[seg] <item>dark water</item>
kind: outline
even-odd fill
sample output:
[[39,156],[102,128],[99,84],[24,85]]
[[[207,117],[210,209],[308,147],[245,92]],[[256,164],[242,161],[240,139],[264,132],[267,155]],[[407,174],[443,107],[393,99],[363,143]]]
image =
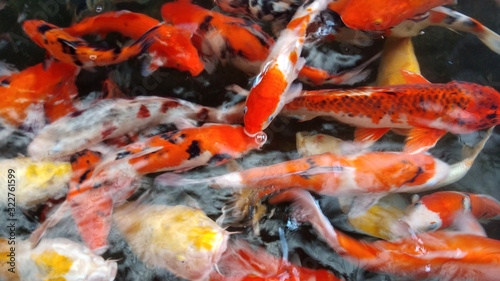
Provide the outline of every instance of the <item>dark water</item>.
[[[244,73],[230,66],[219,66],[214,74],[203,73],[195,78],[174,69],[163,68],[151,76],[146,78],[139,75],[140,60],[134,59],[119,65],[99,68],[93,72],[81,71],[77,81],[81,97],[100,90],[108,72],[115,70],[119,73],[132,72],[131,78],[120,80],[119,84],[128,96],[151,95],[177,97],[205,105],[218,105],[234,97],[223,87],[232,84],[238,84],[246,88],[250,80]],[[432,82],[447,82],[453,80],[467,81],[491,86],[500,91],[500,55],[491,51],[472,35],[457,33],[441,28],[429,28],[421,35],[413,39],[423,75]],[[264,245],[270,253],[281,257],[282,252],[278,230],[283,228],[288,246],[288,257],[293,262],[309,268],[326,268],[349,280],[407,280],[403,278],[366,272],[344,261],[319,239],[308,225],[295,225],[289,218],[287,205],[268,206],[269,210],[275,208],[273,216],[265,215],[260,221],[261,236],[256,236],[250,227],[232,227],[228,229],[242,232],[235,235],[257,244]],[[89,10],[84,0],[51,0],[47,1],[25,0],[12,0],[0,13],[0,60],[14,65],[20,70],[43,61],[45,52],[23,34],[19,20],[38,18],[63,27],[84,16],[96,14],[96,11]],[[259,166],[299,157],[295,150],[295,132],[300,131],[314,131],[333,135],[345,139],[352,139],[353,129],[347,126],[317,119],[302,123],[284,118],[277,118],[267,131],[270,140],[261,151],[252,153],[238,162],[244,167]],[[223,206],[232,202],[233,196],[229,191],[212,189],[202,186],[176,188],[156,187],[152,185],[152,178],[146,178],[142,189],[151,191],[145,202],[170,205],[183,204],[200,207],[213,219],[219,218]],[[500,130],[498,127],[468,174],[460,181],[443,189],[489,194],[500,200]],[[111,248],[103,257],[118,260],[119,270],[116,280],[178,280],[175,276],[162,269],[146,267],[131,251],[114,227],[109,236]],[[500,6],[493,0],[476,1],[467,0],[458,2],[456,10],[473,17],[494,31],[500,34]],[[475,142],[474,136],[461,136],[447,135],[431,153],[442,160],[452,163],[459,160],[461,143]],[[164,1],[151,1],[145,3],[102,1],[102,12],[123,9],[144,13],[160,19],[159,10]],[[336,227],[346,231],[352,230],[346,223],[346,218],[340,212],[335,198],[318,196],[322,209]],[[17,133],[0,143],[1,157],[10,158],[24,152],[29,139],[21,133]],[[48,233],[49,237],[63,236],[77,241],[81,239],[71,218],[66,218]],[[342,44],[333,44],[339,52],[350,55],[360,54],[368,57],[381,49],[383,42],[379,40],[369,47],[364,48]],[[20,217],[24,226],[20,229],[19,238],[25,238],[37,223],[37,210],[31,210]],[[201,177],[226,173],[224,167],[212,168],[201,168],[185,173],[189,177]],[[400,148],[403,138],[388,133],[380,142],[380,149]],[[496,220],[483,225],[489,237],[500,239],[500,223]],[[208,9],[214,7],[210,1],[194,1]],[[109,45],[114,41],[108,36]]]

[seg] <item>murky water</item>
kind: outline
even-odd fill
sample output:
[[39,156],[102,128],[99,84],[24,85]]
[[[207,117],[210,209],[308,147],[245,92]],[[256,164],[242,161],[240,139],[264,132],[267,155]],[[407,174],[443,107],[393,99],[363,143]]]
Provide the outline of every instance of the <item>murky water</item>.
[[[235,97],[223,88],[227,85],[236,84],[248,88],[250,78],[242,72],[230,66],[219,66],[214,74],[203,73],[197,77],[171,69],[163,68],[147,78],[140,76],[140,59],[133,59],[119,65],[98,68],[94,71],[81,71],[77,81],[80,96],[85,96],[94,91],[100,91],[109,71],[132,76],[128,80],[126,75],[116,80],[128,96],[153,95],[182,98],[199,104],[216,106]],[[97,14],[112,10],[126,9],[147,14],[160,19],[159,9],[165,1],[111,1],[57,0],[42,1],[32,0],[11,0],[0,12],[0,60],[13,65],[20,70],[44,61],[44,51],[24,35],[19,23],[24,19],[40,18],[59,26],[67,26],[84,16]],[[413,39],[423,75],[432,82],[440,83],[455,80],[472,82],[493,87],[500,91],[500,55],[493,53],[475,37],[436,27],[427,29],[423,34]],[[402,278],[367,272],[346,262],[317,237],[314,231],[307,225],[297,225],[290,221],[286,205],[268,206],[268,211],[276,208],[271,215],[265,215],[260,221],[260,236],[256,236],[250,227],[231,226],[229,230],[242,232],[234,235],[264,246],[277,257],[283,255],[278,230],[283,228],[288,246],[288,257],[293,262],[309,268],[326,268],[349,280],[406,280]],[[352,138],[353,131],[351,127],[319,119],[301,123],[294,120],[278,117],[267,131],[269,139],[261,151],[255,152],[237,161],[244,167],[261,166],[299,157],[295,150],[295,132],[300,131],[312,131],[329,134],[345,139]],[[201,185],[178,188],[153,186],[152,176],[144,179],[142,189],[150,192],[144,203],[166,204],[170,205],[183,204],[199,207],[214,219],[220,217],[222,207],[233,202],[233,196],[229,190],[217,190]],[[443,189],[488,194],[500,200],[500,129],[497,128],[468,174],[460,181]],[[132,252],[114,227],[109,236],[111,248],[104,254],[105,258],[118,260],[119,268],[116,280],[179,280],[166,270],[146,267]],[[470,0],[459,0],[456,10],[476,19],[494,31],[500,33],[500,6],[493,0],[474,1]],[[431,153],[442,160],[453,163],[459,160],[461,143],[475,143],[477,133],[469,136],[447,135]],[[30,137],[20,132],[15,132],[8,137],[0,140],[0,151],[2,159],[14,157],[19,153],[25,154]],[[340,211],[335,197],[318,196],[322,209],[336,227],[347,232],[353,231]],[[26,238],[37,225],[40,209],[18,213],[19,224],[18,239]],[[47,233],[47,237],[64,237],[77,241],[82,241],[72,220],[69,216]],[[382,49],[382,42],[373,42],[373,46],[363,47],[334,43],[336,51],[348,55],[363,55],[367,58]],[[403,138],[389,133],[379,141],[378,149],[400,149]],[[222,174],[228,171],[224,167],[196,169],[185,173],[188,177],[203,177]],[[489,237],[500,239],[500,222],[492,221],[483,225]],[[213,8],[213,4],[208,0],[194,2],[206,8]],[[119,35],[113,34],[107,37],[109,43]],[[0,236],[5,236],[5,228],[0,228]],[[0,222],[7,215],[4,211],[0,216]],[[357,237],[364,236],[351,233]]]

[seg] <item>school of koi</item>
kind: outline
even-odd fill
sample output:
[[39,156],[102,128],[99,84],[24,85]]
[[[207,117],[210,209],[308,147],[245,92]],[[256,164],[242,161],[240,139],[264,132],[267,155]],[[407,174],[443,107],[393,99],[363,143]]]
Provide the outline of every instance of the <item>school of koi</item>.
[[[28,6],[0,2],[0,14],[19,12],[18,24],[32,45],[45,50],[46,58],[18,72],[8,57],[0,67],[0,144],[11,150],[0,157],[0,173],[14,170],[17,177],[15,209],[9,208],[7,175],[0,176],[0,205],[22,225],[13,250],[12,237],[0,230],[0,279],[5,280],[300,280],[364,280],[382,278],[457,280],[497,280],[500,270],[500,235],[495,235],[500,217],[500,193],[488,191],[475,194],[476,189],[455,184],[475,168],[499,136],[494,127],[500,123],[500,92],[491,78],[470,82],[466,74],[455,74],[461,81],[430,82],[422,76],[411,39],[430,26],[443,27],[466,34],[496,61],[500,61],[500,36],[479,21],[454,10],[455,2],[447,0],[255,0],[217,0],[213,2],[144,0],[83,1],[67,0],[64,4],[74,12],[72,24],[64,26],[30,17]],[[356,55],[344,55],[351,61],[322,69],[310,65],[313,54],[331,53],[340,46],[354,48]],[[500,157],[493,155],[490,160],[500,164]],[[14,252],[18,263],[10,264]],[[457,136],[473,139],[464,143]],[[131,88],[139,80],[144,86]],[[483,173],[495,173],[494,166]],[[363,62],[351,63],[360,56]]]

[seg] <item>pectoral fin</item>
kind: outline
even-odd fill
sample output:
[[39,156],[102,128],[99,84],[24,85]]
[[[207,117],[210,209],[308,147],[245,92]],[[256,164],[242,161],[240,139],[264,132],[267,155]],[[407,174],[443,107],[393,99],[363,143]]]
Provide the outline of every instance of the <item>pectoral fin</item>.
[[400,69],[401,74],[407,83],[431,83],[421,75],[410,71],[401,69],[401,71]]
[[404,152],[409,153],[419,153],[424,152],[429,149],[435,146],[438,140],[448,132],[443,130],[428,128],[414,128],[409,132],[404,149]]
[[365,142],[371,141],[374,142],[381,138],[382,136],[390,130],[390,128],[357,128],[354,135],[354,141]]

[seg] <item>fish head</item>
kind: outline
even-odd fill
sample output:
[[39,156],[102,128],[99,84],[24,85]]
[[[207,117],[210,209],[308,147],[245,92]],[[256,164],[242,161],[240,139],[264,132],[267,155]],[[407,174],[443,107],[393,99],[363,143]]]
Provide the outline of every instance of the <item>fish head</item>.
[[409,9],[407,1],[391,0],[378,1],[366,0],[361,1],[350,1],[341,12],[342,21],[349,27],[353,29],[368,30],[386,30],[400,23],[406,18],[402,15],[407,14],[408,9]]
[[473,84],[474,88],[470,93],[473,103],[470,103],[470,110],[473,114],[477,115],[476,119],[481,124],[475,129],[483,129],[500,124],[500,93],[494,89],[490,87]]
[[402,220],[408,224],[411,229],[414,233],[430,232],[435,231],[441,228],[443,224],[442,220],[439,213],[433,210],[430,210],[426,204],[420,200],[408,206],[405,210],[405,215]]
[[50,30],[54,29],[58,29],[58,27],[54,25],[48,23],[42,20],[27,20],[23,22],[22,26],[24,31],[28,36],[31,39],[40,46],[42,46],[47,43],[44,43],[45,33]]

